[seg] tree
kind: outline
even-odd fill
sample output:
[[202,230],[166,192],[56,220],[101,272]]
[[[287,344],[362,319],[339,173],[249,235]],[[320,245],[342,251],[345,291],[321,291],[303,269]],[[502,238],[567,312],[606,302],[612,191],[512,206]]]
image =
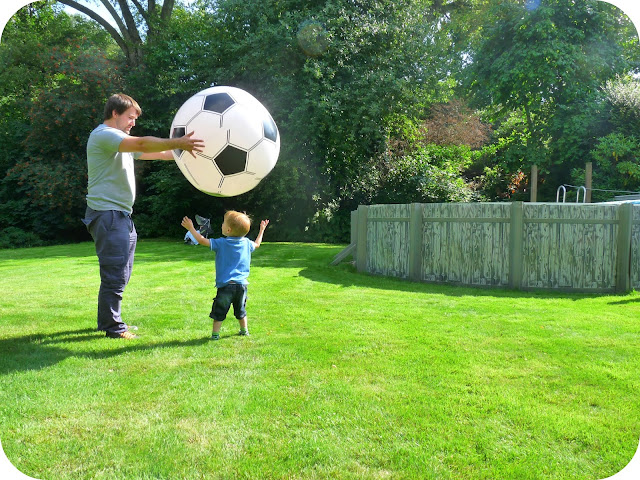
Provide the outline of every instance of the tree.
[[628,135],[635,134],[640,131],[640,82],[632,77],[628,75],[608,80],[603,88],[606,102],[611,106],[610,113],[610,121],[612,125],[623,133]]
[[58,2],[69,6],[85,14],[102,26],[119,46],[125,56],[130,67],[138,67],[144,63],[144,40],[151,42],[169,23],[175,4],[175,0],[164,0],[160,6],[156,0],[148,0],[146,9],[139,0],[95,0],[105,7],[116,24],[117,28],[113,27],[111,23],[89,7],[74,0],[57,0]]
[[[283,138],[280,157],[275,169],[259,187],[233,201],[258,214],[268,216],[290,235],[311,237],[317,225],[308,225],[316,212],[328,209],[345,215],[360,202],[371,200],[372,187],[366,173],[376,166],[380,155],[385,151],[390,132],[407,118],[420,116],[433,98],[444,98],[440,91],[450,88],[449,84],[436,82],[429,72],[443,70],[441,57],[426,39],[433,36],[432,24],[424,21],[431,2],[385,0],[358,2],[332,1],[321,4],[293,0],[252,3],[236,0],[201,2],[192,7],[184,24],[178,9],[163,37],[163,50],[148,47],[144,57],[160,80],[170,79],[163,91],[177,92],[172,101],[184,101],[188,96],[184,88],[188,84],[192,93],[213,83],[234,85],[245,89],[261,100],[274,117]],[[147,178],[158,184],[148,186],[155,196],[168,191],[175,193],[175,203],[184,205],[177,179],[162,171],[170,166],[159,166]],[[341,227],[330,237],[344,239],[349,230]],[[198,196],[200,203],[216,208],[209,199]],[[168,215],[165,206],[160,215]],[[322,232],[317,238],[329,238]]]
[[[593,200],[610,200],[614,195],[640,191],[640,137],[638,133],[640,126],[640,83],[631,76],[621,76],[608,80],[602,89],[598,105],[602,116],[606,119],[605,127],[591,145],[589,158],[593,163],[593,187],[597,190],[593,192]],[[581,185],[584,180],[584,172],[580,169],[575,169],[572,173],[572,183]]]
[[422,124],[421,132],[422,136],[421,142],[432,143],[438,145],[464,145],[474,148],[480,148],[490,140],[491,126],[481,120],[480,116],[474,112],[460,99],[453,99],[445,104],[436,104],[432,106],[430,115]]
[[487,13],[486,23],[469,67],[469,87],[475,91],[476,104],[496,106],[496,121],[507,118],[515,112],[520,112],[525,121],[525,141],[520,168],[527,171],[530,164],[538,164],[543,172],[555,174],[557,178],[568,177],[569,171],[582,161],[595,139],[599,126],[593,117],[582,116],[578,122],[579,112],[588,110],[587,105],[592,105],[600,85],[613,75],[627,71],[631,67],[623,54],[619,25],[623,22],[619,12],[604,2],[575,2],[571,0],[552,0],[538,4],[522,0],[516,1],[492,0]]
[[370,201],[372,188],[370,172],[376,169],[381,155],[386,151],[389,136],[407,121],[419,117],[434,99],[444,99],[442,92],[449,89],[447,81],[438,82],[438,72],[446,79],[442,50],[431,43],[438,18],[430,13],[431,2],[382,0],[357,2],[335,1],[318,4],[297,1],[279,2],[263,2],[258,6],[235,0],[216,2],[222,29],[234,41],[224,53],[239,60],[229,63],[229,75],[264,92],[276,112],[284,112],[283,145],[287,139],[294,148],[289,161],[294,165],[305,165],[314,175],[316,190],[307,195],[315,198],[317,211],[329,210],[345,215],[358,204]]
[[[621,195],[627,192],[640,192],[640,137],[615,132],[600,138],[591,153],[594,163],[593,186],[597,189],[594,193],[594,199],[602,201],[610,200],[615,195]],[[580,178],[580,172],[574,172],[574,177]]]
[[39,238],[47,241],[76,240],[86,233],[79,220],[84,213],[86,188],[86,139],[92,128],[102,120],[102,109],[95,101],[120,88],[117,63],[105,57],[101,52],[108,50],[109,39],[91,23],[56,12],[48,2],[38,2],[19,12],[6,27],[0,49],[0,86],[0,131],[10,133],[0,138],[0,164],[4,176],[0,180],[0,228],[11,227],[35,233]]

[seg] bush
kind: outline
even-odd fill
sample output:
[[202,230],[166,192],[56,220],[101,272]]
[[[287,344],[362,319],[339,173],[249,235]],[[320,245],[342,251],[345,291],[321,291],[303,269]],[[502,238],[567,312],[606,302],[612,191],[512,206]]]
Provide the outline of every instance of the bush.
[[0,249],[42,246],[44,243],[37,235],[31,232],[27,232],[17,227],[6,227],[0,234]]
[[386,168],[381,177],[374,199],[374,203],[407,203],[462,202],[475,200],[475,196],[469,184],[465,183],[462,173],[471,163],[474,154],[468,146],[440,146],[430,143],[414,153],[396,158],[391,158],[386,164]]
[[[594,188],[600,189],[632,191],[640,191],[640,140],[634,136],[617,133],[612,133],[598,140],[598,144],[591,152],[594,161],[593,184]],[[596,192],[594,194],[594,200],[609,200],[616,192]]]

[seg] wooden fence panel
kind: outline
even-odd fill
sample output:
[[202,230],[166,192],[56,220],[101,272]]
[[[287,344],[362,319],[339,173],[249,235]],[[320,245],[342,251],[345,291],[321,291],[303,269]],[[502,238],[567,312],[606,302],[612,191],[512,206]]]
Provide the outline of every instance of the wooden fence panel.
[[422,281],[441,282],[469,285],[483,285],[504,286],[508,285],[509,204],[501,203],[480,203],[476,204],[423,204],[423,236]]
[[409,278],[409,233],[410,205],[375,205],[368,208],[367,239],[367,264],[369,273],[392,276],[400,278]]
[[633,209],[633,218],[631,247],[631,287],[637,290],[640,290],[640,205],[635,205]]
[[582,204],[524,204],[523,271],[522,288],[547,288],[612,291],[616,284],[616,261],[618,226],[618,207],[614,205]]

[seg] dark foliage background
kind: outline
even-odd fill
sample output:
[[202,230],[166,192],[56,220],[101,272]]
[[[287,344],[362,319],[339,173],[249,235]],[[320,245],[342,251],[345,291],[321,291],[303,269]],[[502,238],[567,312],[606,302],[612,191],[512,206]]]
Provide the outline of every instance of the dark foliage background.
[[0,50],[0,248],[89,240],[80,219],[84,213],[86,189],[86,138],[102,120],[102,108],[108,95],[122,90],[136,98],[144,110],[133,134],[168,137],[172,117],[186,98],[211,85],[233,85],[251,92],[269,109],[279,127],[282,143],[280,158],[272,173],[254,190],[234,198],[209,197],[192,187],[172,162],[138,162],[135,219],[141,237],[182,237],[181,216],[200,214],[219,224],[226,209],[246,210],[255,220],[270,218],[269,240],[348,242],[350,212],[360,204],[528,199],[528,176],[533,163],[540,171],[539,200],[553,201],[559,184],[583,184],[585,161],[594,163],[594,201],[611,199],[614,190],[640,191],[640,100],[638,35],[619,9],[599,1],[550,0],[538,3],[521,0],[476,0],[445,2],[426,0],[384,0],[307,2],[299,0],[199,0],[188,5],[165,1],[152,10],[121,1],[122,35],[96,22],[61,9],[72,0],[34,2],[21,9],[4,28]]

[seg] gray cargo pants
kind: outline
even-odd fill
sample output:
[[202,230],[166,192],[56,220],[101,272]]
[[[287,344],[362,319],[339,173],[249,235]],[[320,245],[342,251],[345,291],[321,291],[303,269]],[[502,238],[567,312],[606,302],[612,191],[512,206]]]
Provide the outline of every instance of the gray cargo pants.
[[137,234],[133,221],[128,213],[116,210],[96,211],[88,207],[83,222],[86,226],[94,241],[100,267],[100,274],[101,282],[98,297],[97,330],[115,333],[120,333],[128,330],[128,326],[121,319],[121,303],[124,290],[129,281],[132,270],[137,239]]

